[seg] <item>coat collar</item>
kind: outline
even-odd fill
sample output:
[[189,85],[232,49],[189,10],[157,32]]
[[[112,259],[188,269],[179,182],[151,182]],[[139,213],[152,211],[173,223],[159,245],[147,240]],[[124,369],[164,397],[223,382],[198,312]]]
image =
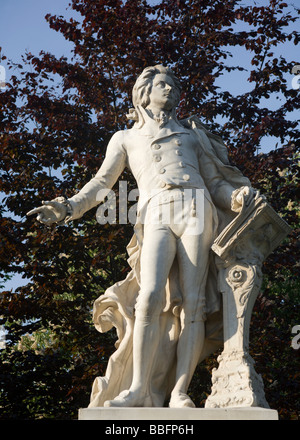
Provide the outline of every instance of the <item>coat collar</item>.
[[166,126],[162,128],[152,137],[151,142],[151,143],[156,142],[160,139],[162,139],[171,136],[183,134],[190,134],[189,130],[188,130],[183,127],[178,126],[176,127],[170,127]]
[[137,130],[139,135],[147,137],[153,142],[157,141],[159,139],[171,136],[177,134],[190,134],[188,129],[179,123],[176,118],[170,118],[166,125],[160,128],[158,123],[154,119],[150,117],[148,113],[143,109],[142,115],[144,120],[144,124],[141,128],[133,127]]

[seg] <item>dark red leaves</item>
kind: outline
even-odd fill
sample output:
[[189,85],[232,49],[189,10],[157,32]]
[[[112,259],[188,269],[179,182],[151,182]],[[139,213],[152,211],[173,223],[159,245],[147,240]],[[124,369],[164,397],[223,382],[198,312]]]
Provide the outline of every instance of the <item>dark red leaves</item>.
[[[268,285],[260,297],[254,318],[254,353],[267,385],[268,400],[286,419],[295,414],[297,391],[293,355],[290,346],[289,326],[298,324],[294,308],[300,290],[296,280],[299,275],[299,247],[297,239],[299,220],[299,131],[295,114],[299,107],[299,91],[292,88],[292,69],[300,60],[287,61],[283,48],[286,42],[299,44],[299,31],[289,29],[297,19],[297,12],[278,0],[272,0],[262,8],[249,1],[221,0],[184,1],[162,0],[154,6],[145,0],[72,0],[71,5],[79,18],[70,20],[50,14],[45,15],[49,26],[73,43],[73,58],[58,58],[46,50],[38,54],[25,53],[22,64],[10,64],[11,75],[5,91],[0,91],[0,156],[1,172],[0,189],[4,196],[0,210],[0,267],[4,276],[18,272],[26,277],[25,285],[0,297],[1,321],[9,332],[7,352],[3,354],[3,373],[0,377],[0,404],[5,417],[24,418],[44,417],[67,418],[76,417],[78,407],[87,406],[93,378],[104,371],[115,340],[115,334],[99,335],[91,323],[91,307],[97,296],[113,283],[123,278],[128,270],[125,249],[132,232],[131,226],[98,226],[94,210],[70,226],[49,229],[26,217],[25,213],[45,200],[61,195],[71,196],[96,173],[102,162],[108,141],[114,132],[128,127],[126,115],[131,106],[131,91],[136,78],[144,67],[160,63],[170,65],[182,81],[183,89],[178,115],[183,118],[195,113],[213,131],[220,134],[227,144],[230,158],[268,198],[271,204],[294,228],[290,238],[266,261],[264,268]],[[231,73],[243,73],[241,92],[231,94]],[[232,62],[231,55],[236,48],[246,52],[250,71],[239,59]],[[191,390],[200,404],[204,402],[197,386]],[[134,187],[132,176],[126,171],[123,177]],[[31,345],[25,338],[27,333],[34,339]],[[226,73],[229,81],[219,86]],[[210,376],[206,385],[209,390]]]

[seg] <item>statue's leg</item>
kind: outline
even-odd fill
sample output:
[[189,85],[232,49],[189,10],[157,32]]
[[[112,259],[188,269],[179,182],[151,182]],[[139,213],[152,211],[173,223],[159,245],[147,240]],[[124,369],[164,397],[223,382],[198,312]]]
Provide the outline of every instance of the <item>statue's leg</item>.
[[141,287],[136,306],[136,317],[133,336],[133,377],[132,384],[129,390],[123,392],[114,400],[105,402],[104,406],[144,406],[148,399],[150,386],[150,379],[153,366],[155,363],[159,341],[159,318],[165,304],[165,288],[167,280],[176,252],[176,239],[168,226],[150,224],[145,226],[143,244],[141,256]]
[[177,249],[177,253],[182,294],[183,294],[183,302],[181,314],[181,332],[178,343],[177,354],[176,383],[171,395],[170,407],[194,407],[194,404],[187,394],[187,390],[199,360],[200,355],[202,350],[205,336],[205,290],[209,264],[209,255],[210,249],[213,239],[213,223],[211,220],[211,214],[210,205],[206,206],[205,228],[196,235],[190,235],[183,232],[178,242]]

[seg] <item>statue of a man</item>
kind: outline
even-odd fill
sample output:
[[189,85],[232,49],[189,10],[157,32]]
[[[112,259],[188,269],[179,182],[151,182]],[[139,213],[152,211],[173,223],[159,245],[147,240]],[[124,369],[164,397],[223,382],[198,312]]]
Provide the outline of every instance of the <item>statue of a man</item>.
[[[169,407],[195,407],[194,403],[186,393],[198,362],[217,346],[212,341],[208,342],[210,318],[221,309],[216,283],[216,271],[211,252],[211,246],[218,233],[231,221],[243,204],[254,196],[249,180],[228,162],[226,148],[219,137],[211,134],[195,116],[182,121],[177,120],[175,110],[180,98],[180,83],[170,69],[159,65],[146,68],[137,80],[133,90],[133,108],[129,115],[135,122],[133,128],[115,133],[108,145],[105,159],[96,176],[82,188],[80,192],[68,200],[58,198],[32,210],[29,214],[37,213],[39,221],[48,224],[80,218],[85,212],[101,202],[99,195],[112,188],[125,167],[129,168],[136,180],[140,194],[134,238],[129,247],[131,271],[127,278],[110,289],[94,303],[94,323],[101,332],[116,325],[119,337],[118,349],[110,360],[106,377],[95,381],[90,406],[132,407],[139,406],[163,406],[165,399],[169,398]],[[168,213],[167,223],[158,213]],[[197,223],[197,228],[190,227]]]

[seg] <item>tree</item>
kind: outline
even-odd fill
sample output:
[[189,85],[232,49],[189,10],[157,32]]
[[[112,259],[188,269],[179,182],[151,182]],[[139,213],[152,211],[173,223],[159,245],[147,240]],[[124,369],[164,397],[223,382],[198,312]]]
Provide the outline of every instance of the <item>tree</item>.
[[[4,194],[0,220],[1,241],[0,262],[3,276],[18,272],[30,280],[27,285],[1,293],[1,321],[8,333],[6,349],[1,351],[1,406],[3,418],[75,418],[79,407],[87,406],[94,376],[103,375],[108,357],[113,352],[114,332],[101,335],[94,330],[91,318],[92,303],[108,286],[125,277],[127,270],[125,247],[131,237],[131,225],[98,225],[93,210],[71,225],[48,228],[25,217],[25,213],[45,200],[62,195],[69,197],[95,174],[102,162],[108,140],[114,132],[129,126],[126,116],[130,107],[131,91],[135,79],[144,67],[160,63],[171,66],[184,85],[178,117],[198,114],[213,132],[220,133],[227,145],[232,163],[236,164],[294,229],[289,238],[269,257],[264,266],[266,281],[256,305],[252,326],[253,338],[252,349],[257,371],[263,374],[269,406],[277,409],[283,418],[297,418],[296,396],[299,389],[295,367],[298,353],[290,347],[292,325],[298,325],[295,304],[299,298],[296,236],[299,226],[297,203],[299,196],[299,129],[296,121],[288,117],[291,111],[299,109],[299,92],[290,87],[286,78],[296,63],[275,54],[277,46],[289,42],[298,45],[300,32],[287,30],[295,22],[300,11],[278,0],[271,0],[264,6],[233,0],[176,0],[163,0],[153,6],[145,0],[72,0],[71,5],[83,18],[79,21],[48,15],[46,19],[52,29],[62,33],[74,46],[72,61],[42,51],[38,56],[24,53],[22,66],[10,63],[11,69],[18,68],[19,76],[12,75],[6,90],[0,93],[1,190]],[[251,90],[237,96],[217,86],[217,80],[226,72],[243,71],[243,67],[230,65],[231,49],[239,46],[249,54],[252,66],[248,79]],[[198,404],[202,404],[210,388],[210,371],[215,362],[215,355],[197,370],[190,390]],[[257,152],[262,140],[276,138],[279,146],[266,154]],[[276,109],[270,109],[268,103],[274,95],[280,98]],[[121,178],[133,185],[131,174],[126,170]]]

